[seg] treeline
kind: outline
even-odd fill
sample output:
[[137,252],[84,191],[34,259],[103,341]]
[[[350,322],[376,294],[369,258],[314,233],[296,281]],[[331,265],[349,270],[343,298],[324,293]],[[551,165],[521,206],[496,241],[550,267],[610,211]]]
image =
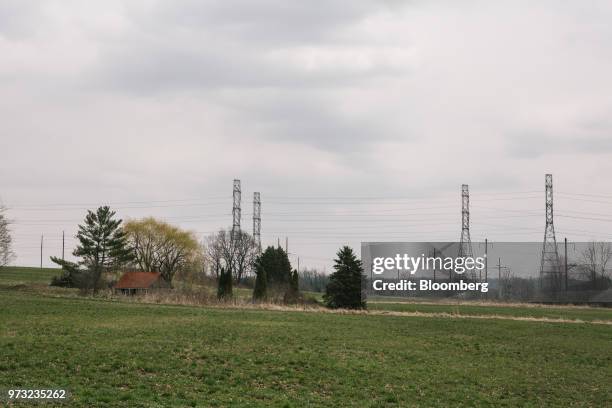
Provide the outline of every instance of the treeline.
[[324,292],[327,285],[329,281],[329,276],[321,272],[314,269],[306,269],[298,272],[299,282],[299,286],[303,291],[318,292]]
[[78,288],[95,293],[99,290],[112,284],[113,278],[109,280],[109,276],[125,270],[138,270],[150,272],[159,272],[163,281],[171,288],[174,276],[203,270],[203,253],[201,247],[193,233],[153,218],[146,218],[139,220],[130,220],[125,223],[115,217],[116,213],[107,206],[102,206],[95,211],[88,211],[83,224],[79,225],[76,237],[79,242],[72,254],[78,260],[74,262],[51,256],[52,261],[62,267],[63,274],[52,281],[52,285]]
[[135,270],[159,273],[167,288],[172,288],[174,277],[179,276],[184,279],[198,277],[204,282],[207,264],[217,282],[217,297],[224,302],[233,298],[234,286],[242,282],[249,273],[254,273],[253,302],[280,302],[290,304],[304,302],[303,291],[325,292],[323,298],[326,306],[334,308],[365,308],[363,286],[364,278],[362,266],[350,247],[345,246],[338,251],[333,274],[327,276],[315,270],[305,270],[300,274],[292,267],[287,254],[283,248],[269,246],[262,253],[252,237],[243,231],[233,233],[222,230],[209,236],[205,244],[200,244],[193,233],[150,217],[124,222],[107,206],[103,206],[94,211],[88,211],[83,223],[78,226],[77,245],[73,252],[74,262],[51,256],[52,261],[62,267],[62,275],[53,279],[52,285],[78,288],[93,293],[110,286],[117,273],[128,270]]

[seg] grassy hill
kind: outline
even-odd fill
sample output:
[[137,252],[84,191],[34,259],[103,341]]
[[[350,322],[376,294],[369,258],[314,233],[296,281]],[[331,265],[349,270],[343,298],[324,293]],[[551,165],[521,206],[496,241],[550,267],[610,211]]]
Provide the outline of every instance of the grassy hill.
[[49,284],[53,276],[61,275],[61,269],[57,268],[18,267],[13,266],[0,267],[0,283],[11,284],[27,283],[44,284]]
[[587,323],[559,323],[422,316],[418,317],[231,309],[143,304],[80,298],[49,297],[22,291],[0,289],[0,389],[19,387],[68,388],[73,395],[70,406],[473,406],[610,406],[612,402],[612,325]]

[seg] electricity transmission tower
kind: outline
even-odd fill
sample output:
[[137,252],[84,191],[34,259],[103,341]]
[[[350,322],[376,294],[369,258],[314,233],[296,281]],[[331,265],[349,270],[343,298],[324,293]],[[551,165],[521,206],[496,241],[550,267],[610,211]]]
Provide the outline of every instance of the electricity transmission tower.
[[241,214],[241,183],[239,179],[234,179],[233,184],[233,223],[231,235],[232,240],[237,240],[239,236],[240,232]]
[[560,288],[560,264],[553,220],[553,187],[552,174],[546,174],[545,179],[545,194],[546,222],[544,236],[541,259],[540,278],[540,285],[542,289],[547,289],[554,293]]
[[253,211],[253,236],[258,252],[261,253],[261,207],[260,192],[254,192]]
[[[469,189],[467,184],[462,184],[461,190],[462,208],[462,227],[459,251],[459,258],[469,257],[473,257],[473,253],[470,235],[470,221],[469,198]],[[471,278],[475,281],[475,274],[473,270]]]

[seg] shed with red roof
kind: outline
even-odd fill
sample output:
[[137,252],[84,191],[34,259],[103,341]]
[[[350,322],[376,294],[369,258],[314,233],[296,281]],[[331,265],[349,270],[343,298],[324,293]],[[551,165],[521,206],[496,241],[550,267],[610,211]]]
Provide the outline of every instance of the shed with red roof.
[[152,289],[156,289],[168,287],[161,277],[161,273],[155,272],[125,272],[114,286],[115,291],[130,295],[141,293],[145,293]]

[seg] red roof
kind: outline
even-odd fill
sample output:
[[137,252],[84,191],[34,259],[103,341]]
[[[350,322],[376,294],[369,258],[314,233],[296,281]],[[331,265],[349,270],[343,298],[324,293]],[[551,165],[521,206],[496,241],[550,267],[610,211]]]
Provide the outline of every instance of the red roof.
[[115,286],[116,289],[146,289],[151,287],[160,278],[161,274],[156,272],[126,272],[119,280]]

